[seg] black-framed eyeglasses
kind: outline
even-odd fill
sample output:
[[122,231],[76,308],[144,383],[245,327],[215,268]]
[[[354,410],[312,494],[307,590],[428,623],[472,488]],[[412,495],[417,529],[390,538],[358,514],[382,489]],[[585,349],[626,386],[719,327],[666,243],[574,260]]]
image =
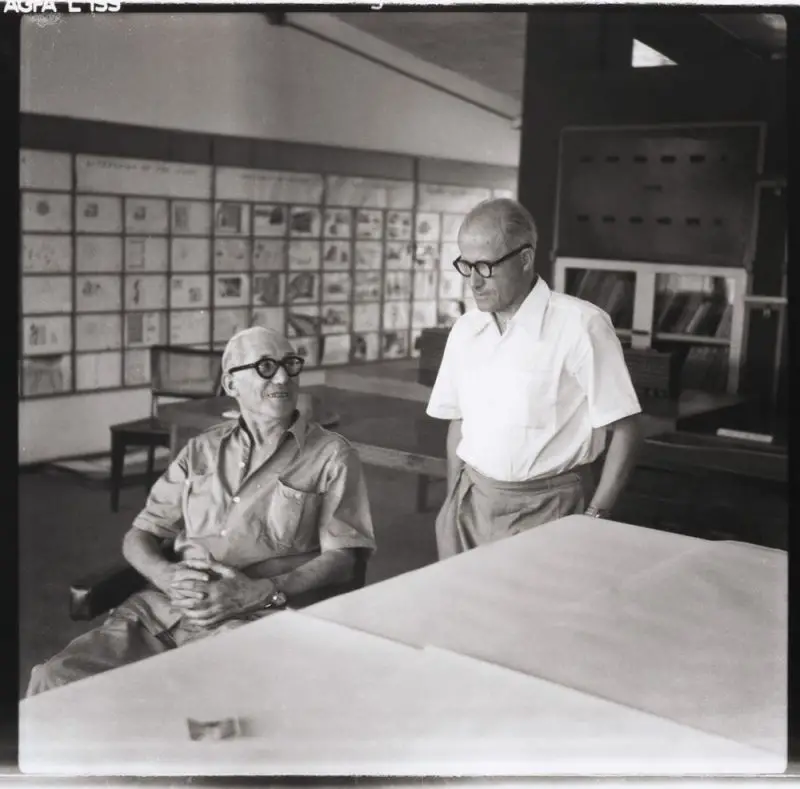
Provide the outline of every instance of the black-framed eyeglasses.
[[527,243],[516,248],[497,259],[493,261],[484,261],[470,262],[463,259],[460,256],[452,263],[456,270],[464,277],[470,277],[473,270],[476,270],[481,277],[487,279],[492,277],[494,268],[527,249],[533,249],[532,244]]
[[305,359],[296,355],[288,355],[280,359],[276,359],[266,356],[261,358],[255,362],[230,368],[227,372],[232,373],[253,368],[261,378],[269,381],[277,372],[279,367],[283,367],[289,377],[295,377],[301,373],[305,363]]

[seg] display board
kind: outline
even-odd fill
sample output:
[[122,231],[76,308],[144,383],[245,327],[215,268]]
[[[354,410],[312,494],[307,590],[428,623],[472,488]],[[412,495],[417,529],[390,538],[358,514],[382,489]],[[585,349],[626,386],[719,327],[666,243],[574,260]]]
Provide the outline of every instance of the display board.
[[452,269],[458,229],[465,214],[482,199],[510,194],[507,187],[426,183],[405,179],[211,165],[24,148],[20,153],[22,310],[20,394],[23,398],[147,385],[146,348],[156,343],[220,349],[238,329],[260,324],[282,330],[306,357],[309,368],[408,357],[422,328],[452,324],[467,299],[467,282]]

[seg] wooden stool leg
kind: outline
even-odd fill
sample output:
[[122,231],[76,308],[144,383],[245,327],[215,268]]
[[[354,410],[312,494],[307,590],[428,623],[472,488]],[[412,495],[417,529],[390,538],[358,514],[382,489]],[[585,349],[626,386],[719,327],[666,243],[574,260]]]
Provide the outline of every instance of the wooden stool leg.
[[417,482],[417,512],[422,512],[426,510],[427,506],[427,497],[429,481],[428,477],[424,475],[419,475]]
[[110,477],[111,507],[112,512],[118,512],[119,508],[119,494],[123,481],[124,459],[126,451],[126,444],[124,435],[112,431],[111,452],[111,473]]
[[155,475],[154,471],[155,465],[155,446],[151,444],[148,448],[147,460],[146,483],[148,493],[155,481]]

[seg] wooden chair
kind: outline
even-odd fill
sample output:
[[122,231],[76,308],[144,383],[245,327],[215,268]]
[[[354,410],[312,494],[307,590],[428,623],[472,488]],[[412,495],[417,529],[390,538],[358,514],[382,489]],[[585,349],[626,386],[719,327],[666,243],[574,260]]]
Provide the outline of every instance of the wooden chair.
[[[69,605],[70,618],[75,621],[88,621],[118,606],[132,594],[144,588],[146,581],[134,568],[124,562],[119,563],[102,571],[85,576],[71,585]],[[349,580],[319,588],[293,597],[288,606],[294,609],[301,608],[332,597],[360,589],[365,585],[367,568],[370,552],[364,548],[353,549],[356,554],[356,560],[352,576]],[[166,557],[176,560],[171,542],[165,541],[162,548]]]
[[157,414],[158,400],[162,397],[173,397],[194,399],[210,397],[220,393],[222,351],[217,351],[169,346],[152,346],[150,350],[151,390],[151,412],[149,417],[111,426],[111,467],[110,490],[112,511],[117,513],[119,506],[119,493],[122,486],[125,454],[130,447],[147,447],[147,459],[146,484],[149,489],[154,482],[155,448],[170,446],[169,428],[160,422]]

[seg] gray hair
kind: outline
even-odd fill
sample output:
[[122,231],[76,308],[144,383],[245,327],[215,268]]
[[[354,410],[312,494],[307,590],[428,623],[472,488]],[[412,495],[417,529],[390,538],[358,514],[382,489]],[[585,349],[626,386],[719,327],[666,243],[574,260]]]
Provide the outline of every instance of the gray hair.
[[255,326],[238,331],[229,339],[223,352],[222,361],[222,370],[226,371],[238,362],[242,348],[257,338],[262,339],[266,342],[287,349],[291,349],[291,345],[284,335],[274,329],[261,326]]
[[525,244],[530,244],[535,247],[537,243],[538,234],[535,222],[528,210],[518,201],[508,198],[494,198],[482,202],[473,208],[466,217],[462,225],[463,229],[476,222],[490,222],[502,236],[510,250]]

